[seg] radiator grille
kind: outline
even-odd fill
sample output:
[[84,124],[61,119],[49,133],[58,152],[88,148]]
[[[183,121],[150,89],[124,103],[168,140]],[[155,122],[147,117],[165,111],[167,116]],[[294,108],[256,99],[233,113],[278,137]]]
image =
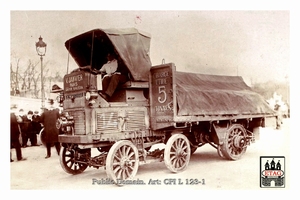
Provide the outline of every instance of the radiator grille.
[[72,116],[73,116],[74,120],[74,131],[76,135],[80,135],[85,134],[86,127],[85,122],[85,112],[83,111],[72,111],[68,113]]
[[110,131],[114,131],[118,130],[118,113],[116,112],[105,112],[101,113],[97,113],[96,116],[96,132],[101,132],[106,131],[104,132]]
[[145,129],[146,125],[145,124],[145,115],[144,111],[127,111],[126,114],[127,118],[126,123],[126,130],[138,130]]

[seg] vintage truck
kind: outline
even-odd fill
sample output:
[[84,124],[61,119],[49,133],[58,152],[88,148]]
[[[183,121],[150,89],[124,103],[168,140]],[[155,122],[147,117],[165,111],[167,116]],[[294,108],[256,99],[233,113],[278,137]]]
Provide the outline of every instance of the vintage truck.
[[[134,28],[126,29],[96,29],[88,31],[67,40],[64,45],[78,65],[78,69],[72,71],[64,76],[64,86],[62,90],[52,91],[58,93],[57,101],[63,106],[63,113],[56,123],[61,132],[58,139],[62,146],[60,153],[60,164],[67,173],[74,174],[82,173],[87,167],[105,167],[108,178],[112,180],[118,185],[122,185],[122,181],[133,179],[137,172],[139,165],[156,161],[164,162],[169,170],[176,173],[185,170],[189,163],[190,157],[198,148],[205,144],[211,144],[222,158],[233,160],[240,159],[246,151],[248,145],[255,140],[255,136],[261,127],[275,124],[276,115],[263,98],[246,85],[242,78],[237,76],[223,76],[181,72],[177,71],[175,63],[165,63],[155,66],[151,66],[150,55],[150,35]],[[119,86],[108,102],[99,95],[102,88],[102,79],[103,75],[99,70],[107,61],[106,54],[113,50],[118,56],[119,64],[127,69],[129,81]],[[155,144],[163,144],[165,149],[150,149]],[[92,155],[92,148],[96,150],[97,155]]]

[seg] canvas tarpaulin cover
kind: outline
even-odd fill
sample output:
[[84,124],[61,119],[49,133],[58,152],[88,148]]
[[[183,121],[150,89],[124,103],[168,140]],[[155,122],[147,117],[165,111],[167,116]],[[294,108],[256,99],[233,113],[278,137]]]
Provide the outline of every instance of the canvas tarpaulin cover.
[[199,74],[180,72],[176,72],[176,95],[178,107],[178,116],[213,115],[236,115],[243,114],[247,115],[268,114],[273,114],[274,112],[269,106],[262,96],[256,93],[243,81],[242,77],[236,76],[229,76],[209,75]]
[[148,81],[149,77],[149,72],[151,67],[150,54],[150,41],[151,39],[150,34],[140,31],[134,28],[127,28],[125,29],[95,29],[84,33],[70,39],[65,42],[65,46],[68,50],[71,55],[79,66],[80,67],[90,66],[95,69],[99,70],[107,61],[106,56],[113,51],[116,51],[120,58],[131,74],[132,80],[137,81]]

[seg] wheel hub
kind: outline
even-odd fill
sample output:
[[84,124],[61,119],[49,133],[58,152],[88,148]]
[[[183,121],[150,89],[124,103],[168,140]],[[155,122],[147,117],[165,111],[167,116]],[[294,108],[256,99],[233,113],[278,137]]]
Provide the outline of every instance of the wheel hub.
[[132,164],[128,158],[126,157],[125,157],[121,159],[120,163],[120,167],[123,169],[128,168],[126,167],[132,166]]
[[176,151],[176,157],[180,158],[184,156],[184,152],[183,152],[182,148],[178,148]]
[[233,139],[233,143],[234,147],[239,148],[243,148],[245,146],[246,142],[245,141],[245,137],[241,136],[235,136]]

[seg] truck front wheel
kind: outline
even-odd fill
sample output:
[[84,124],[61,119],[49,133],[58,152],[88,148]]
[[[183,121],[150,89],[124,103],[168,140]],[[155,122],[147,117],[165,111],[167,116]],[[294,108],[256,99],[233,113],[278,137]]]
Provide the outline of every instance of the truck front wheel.
[[88,166],[88,164],[86,163],[91,156],[91,149],[81,149],[73,147],[69,147],[69,145],[63,145],[60,150],[60,162],[61,166],[64,170],[66,172],[74,175],[82,173]]
[[126,184],[126,180],[130,180],[133,179],[136,174],[138,170],[139,162],[139,156],[138,151],[136,147],[131,141],[126,140],[123,140],[116,142],[110,149],[107,156],[106,163],[106,172],[108,177],[113,180],[115,184],[120,186],[124,185],[125,182]]

